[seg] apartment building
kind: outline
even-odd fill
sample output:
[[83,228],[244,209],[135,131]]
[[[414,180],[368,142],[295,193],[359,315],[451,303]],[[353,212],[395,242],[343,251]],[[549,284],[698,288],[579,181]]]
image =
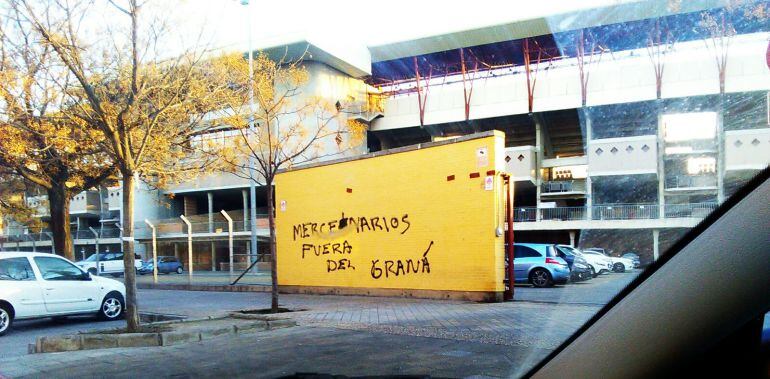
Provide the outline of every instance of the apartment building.
[[[691,1],[672,10],[668,1],[629,3],[570,14],[530,18],[504,24],[370,47],[331,48],[311,39],[280,43],[260,49],[270,54],[297,54],[307,49],[305,60],[311,79],[306,90],[331,101],[377,96],[382,108],[350,115],[370,125],[363,153],[456,137],[485,130],[500,130],[506,133],[506,169],[515,179],[514,229],[517,241],[569,243],[584,247],[605,247],[617,252],[636,251],[649,263],[770,162],[770,22],[746,17],[741,9],[727,9],[722,1]],[[146,251],[151,234],[145,219],[155,227],[160,253],[181,256],[187,252],[187,231],[191,230],[195,264],[199,269],[227,270],[229,262],[227,242],[230,217],[239,269],[250,262],[250,207],[264,217],[266,187],[257,187],[257,202],[250,201],[248,180],[229,174],[215,174],[160,191],[147,189],[140,192],[135,216],[139,251]],[[74,209],[76,249],[94,248],[94,240],[84,239],[87,227],[116,230],[120,211],[120,187],[80,195],[84,206]],[[730,28],[720,31],[703,25],[707,14],[724,14]],[[3,247],[25,247],[32,242],[17,236],[6,236]],[[265,217],[257,219],[259,242],[267,236]],[[88,211],[89,201],[102,206]],[[45,239],[39,239],[36,246],[45,248]],[[179,217],[185,215],[190,227]]]

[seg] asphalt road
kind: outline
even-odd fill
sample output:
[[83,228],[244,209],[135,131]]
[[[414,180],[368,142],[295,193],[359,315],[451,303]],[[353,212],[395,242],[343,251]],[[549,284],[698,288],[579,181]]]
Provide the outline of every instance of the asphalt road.
[[[138,298],[141,311],[177,315],[191,317],[203,317],[211,315],[220,315],[232,310],[240,309],[256,303],[258,294],[250,293],[231,293],[146,290],[138,290]],[[0,339],[0,358],[5,358],[27,354],[27,345],[35,342],[37,336],[72,334],[81,331],[103,329],[124,326],[126,321],[103,322],[88,316],[74,316],[61,320],[55,320],[48,318],[36,320],[23,320],[15,322],[12,330]]]
[[[152,290],[140,290],[138,294],[140,309],[145,312],[163,313],[191,317],[200,317],[225,314],[231,310],[269,306],[269,293],[240,293]],[[515,286],[515,297],[517,301],[536,303],[588,305],[597,307],[605,304],[637,275],[637,272],[629,273],[603,275],[589,281],[541,289],[524,286]],[[109,328],[123,326],[124,321],[101,322],[92,317],[81,316],[58,320],[49,319],[17,321],[12,331],[0,338],[0,359],[26,355],[28,344],[34,343],[37,336],[70,334],[80,331]],[[282,295],[281,304],[292,307],[335,312],[341,309],[351,309],[368,304],[382,302],[397,303],[401,302],[422,303],[431,300],[399,299],[381,299],[346,296]],[[438,304],[449,304],[448,302],[434,301]]]
[[514,299],[520,301],[526,301],[552,303],[567,304],[593,305],[602,306],[608,303],[617,293],[628,285],[642,270],[637,269],[623,273],[616,273],[602,274],[597,277],[587,281],[574,283],[570,283],[566,285],[549,288],[537,288],[527,285],[516,285],[514,289]]

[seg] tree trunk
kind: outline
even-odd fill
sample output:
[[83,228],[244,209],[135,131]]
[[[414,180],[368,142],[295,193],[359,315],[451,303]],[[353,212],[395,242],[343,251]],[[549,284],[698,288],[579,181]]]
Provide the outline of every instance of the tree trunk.
[[123,214],[122,227],[124,262],[124,281],[126,289],[125,310],[125,315],[128,332],[134,332],[139,329],[140,323],[137,303],[136,298],[136,270],[134,264],[134,259],[133,225],[134,189],[135,179],[132,172],[122,172]]
[[50,216],[50,226],[53,236],[53,250],[52,252],[63,256],[70,260],[75,260],[69,215],[71,197],[63,184],[54,187],[47,191],[48,196]]
[[271,294],[271,311],[275,314],[278,310],[278,291],[277,268],[276,236],[274,210],[272,179],[266,180],[267,194],[267,207],[269,231],[269,249],[271,257],[271,281],[272,285]]

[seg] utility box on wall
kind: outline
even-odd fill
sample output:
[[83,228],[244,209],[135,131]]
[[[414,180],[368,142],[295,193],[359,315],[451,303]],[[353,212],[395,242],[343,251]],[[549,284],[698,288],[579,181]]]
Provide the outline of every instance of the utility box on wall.
[[279,173],[275,178],[278,282],[282,293],[328,293],[463,299],[482,301],[500,301],[504,290],[504,254],[505,200],[502,175],[505,166],[504,133],[491,131],[444,141],[412,146],[311,165]]

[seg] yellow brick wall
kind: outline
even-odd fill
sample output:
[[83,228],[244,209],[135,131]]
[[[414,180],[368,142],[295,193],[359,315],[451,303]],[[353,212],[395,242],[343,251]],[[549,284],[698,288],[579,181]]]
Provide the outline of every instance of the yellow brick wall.
[[[504,197],[500,173],[504,168],[504,135],[499,131],[477,138],[414,150],[285,172],[276,176],[276,217],[279,285],[498,292],[503,291],[503,258],[504,236],[496,237],[496,228],[504,228]],[[485,190],[485,178],[490,170],[495,170],[493,190]],[[343,214],[350,224],[341,230],[338,226]],[[479,148],[487,151],[487,158],[478,158]],[[470,178],[470,173],[480,173],[478,178]],[[446,180],[452,174],[455,180]]]

